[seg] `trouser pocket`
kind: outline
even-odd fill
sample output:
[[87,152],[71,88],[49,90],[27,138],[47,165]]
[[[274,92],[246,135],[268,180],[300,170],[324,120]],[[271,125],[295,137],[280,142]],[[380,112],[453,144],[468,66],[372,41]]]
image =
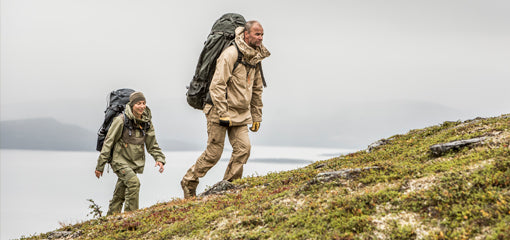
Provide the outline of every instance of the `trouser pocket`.
[[130,168],[122,168],[124,169],[119,169],[119,170],[115,172],[120,180],[124,182],[125,183],[131,178],[134,176],[136,176],[136,173]]

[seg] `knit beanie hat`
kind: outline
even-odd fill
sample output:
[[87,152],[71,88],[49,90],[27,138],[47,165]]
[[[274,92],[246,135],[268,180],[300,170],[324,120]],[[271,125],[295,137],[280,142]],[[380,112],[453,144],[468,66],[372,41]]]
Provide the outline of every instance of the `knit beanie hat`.
[[134,92],[130,95],[129,99],[130,103],[129,103],[131,107],[136,103],[140,101],[146,101],[146,100],[142,92]]

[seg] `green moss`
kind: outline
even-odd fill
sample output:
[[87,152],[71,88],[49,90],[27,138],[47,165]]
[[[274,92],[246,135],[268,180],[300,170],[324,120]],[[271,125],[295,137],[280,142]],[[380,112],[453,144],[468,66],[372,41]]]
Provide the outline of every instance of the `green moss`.
[[[303,168],[260,176],[251,176],[233,182],[241,188],[235,191],[202,199],[183,200],[177,199],[129,214],[97,219],[66,227],[65,231],[82,232],[80,239],[371,239],[377,236],[389,239],[509,239],[510,232],[510,119],[503,117],[460,122],[448,122],[388,138],[388,143],[369,152],[361,151],[314,163]],[[483,145],[452,151],[440,157],[432,156],[429,150],[431,145],[481,136],[488,137]],[[378,167],[355,175],[350,178],[339,178],[325,183],[315,178],[321,172],[364,167]],[[23,239],[46,239],[47,233]]]

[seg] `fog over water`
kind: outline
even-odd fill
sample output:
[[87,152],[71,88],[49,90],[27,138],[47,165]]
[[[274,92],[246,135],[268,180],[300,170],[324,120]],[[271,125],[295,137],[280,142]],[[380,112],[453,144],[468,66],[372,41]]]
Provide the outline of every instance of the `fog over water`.
[[[48,151],[9,150],[2,149],[0,153],[0,234],[0,239],[11,239],[38,233],[44,233],[61,227],[59,223],[69,224],[90,219],[87,199],[92,199],[100,206],[105,215],[108,209],[108,203],[112,196],[117,177],[111,170],[98,180],[94,175],[94,171],[98,152]],[[163,174],[159,174],[152,158],[147,156],[146,166],[143,174],[138,175],[141,181],[140,202],[140,208],[148,207],[160,202],[167,202],[174,198],[182,198],[182,192],[179,182],[187,170],[201,153],[197,151],[181,151],[171,152],[165,151],[167,163]],[[268,173],[294,169],[308,165],[314,161],[328,159],[332,157],[354,151],[346,149],[308,148],[253,146],[252,157],[245,166],[243,177],[262,176]],[[201,193],[206,189],[222,179],[231,153],[227,148],[219,163],[209,171],[205,177],[200,179],[200,183],[197,189],[197,193]]]
[[269,145],[336,147],[363,147],[381,138],[446,121],[501,115],[509,112],[510,67],[510,2],[501,0],[406,1],[402,0],[376,1],[262,1],[252,2],[199,0],[195,1],[47,0],[1,0],[0,120],[40,117],[51,117],[66,123],[73,123],[95,132],[102,120],[107,95],[111,90],[127,87],[143,91],[154,114],[154,123],[161,138],[205,143],[205,119],[201,112],[190,108],[185,101],[185,87],[192,78],[200,51],[214,21],[226,12],[236,12],[244,15],[246,19],[258,19],[264,27],[264,44],[273,54],[263,62],[268,85],[264,92],[264,117],[260,133],[253,137],[253,143]]

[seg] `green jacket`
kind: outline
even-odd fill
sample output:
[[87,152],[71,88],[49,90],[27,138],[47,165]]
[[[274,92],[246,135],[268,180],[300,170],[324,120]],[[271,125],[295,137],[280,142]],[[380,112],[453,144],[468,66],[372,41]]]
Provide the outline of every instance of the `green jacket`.
[[[103,172],[107,162],[110,162],[113,171],[117,171],[126,168],[131,168],[137,173],[143,173],[145,162],[145,158],[144,145],[145,145],[148,153],[151,154],[155,161],[165,164],[165,157],[160,148],[156,140],[155,131],[151,121],[151,113],[149,108],[147,107],[142,115],[142,119],[136,119],[133,114],[130,106],[126,104],[125,112],[126,118],[134,120],[135,128],[142,126],[145,122],[151,125],[145,133],[145,139],[139,144],[127,143],[129,142],[134,142],[128,138],[128,132],[124,133],[124,114],[115,117],[108,132],[104,142],[103,147],[97,161],[96,171]],[[134,138],[143,140],[143,132],[139,129],[132,130],[132,135]]]

